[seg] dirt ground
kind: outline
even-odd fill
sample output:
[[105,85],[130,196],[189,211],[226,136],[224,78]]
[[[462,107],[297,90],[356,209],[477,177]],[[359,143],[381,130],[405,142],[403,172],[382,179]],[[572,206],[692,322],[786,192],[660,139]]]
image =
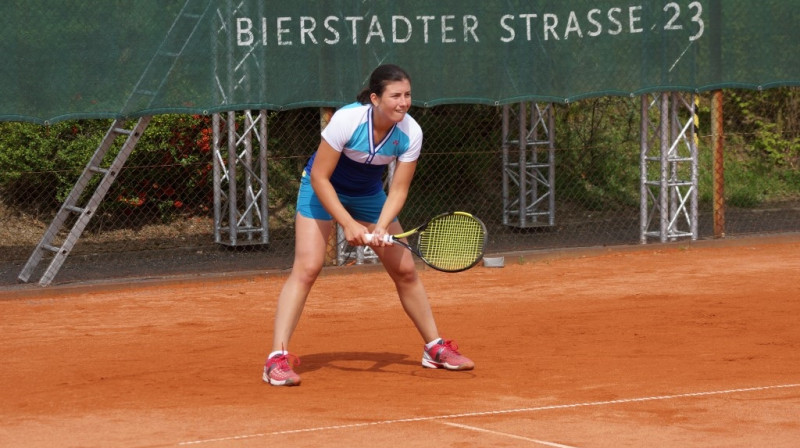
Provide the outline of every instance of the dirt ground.
[[328,269],[314,288],[290,349],[301,358],[302,386],[294,388],[271,387],[260,380],[261,368],[271,335],[271,318],[286,272],[104,282],[1,291],[0,447],[259,447],[276,445],[298,447],[606,447],[796,447],[800,438],[800,334],[797,324],[800,307],[800,234],[732,240],[569,251],[505,254],[505,268],[478,267],[456,275],[420,269],[443,336],[454,339],[477,364],[473,372],[448,372],[420,367],[422,342],[401,309],[389,279],[378,265]]

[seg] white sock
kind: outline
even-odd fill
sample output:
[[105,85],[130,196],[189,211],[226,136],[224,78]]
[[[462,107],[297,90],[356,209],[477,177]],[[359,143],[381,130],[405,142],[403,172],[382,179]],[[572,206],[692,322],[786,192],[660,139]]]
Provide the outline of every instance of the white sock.
[[436,338],[436,339],[430,342],[425,345],[425,348],[428,349],[432,348],[433,346],[442,342],[442,339],[440,338]]
[[282,355],[288,354],[288,352],[284,350],[279,350],[273,352],[268,355],[268,358],[271,358],[277,355],[279,355],[284,354]]

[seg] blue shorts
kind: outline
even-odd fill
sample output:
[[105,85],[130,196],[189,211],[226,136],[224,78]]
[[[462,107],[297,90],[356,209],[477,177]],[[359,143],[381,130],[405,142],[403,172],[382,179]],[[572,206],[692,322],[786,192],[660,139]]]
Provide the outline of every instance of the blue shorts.
[[[355,220],[373,223],[377,223],[384,204],[386,200],[386,193],[381,191],[371,196],[349,196],[341,194],[337,194],[340,201],[345,208]],[[310,178],[304,171],[301,181],[296,206],[297,210],[303,217],[329,221],[333,219],[331,215],[327,212],[319,200],[310,183]]]

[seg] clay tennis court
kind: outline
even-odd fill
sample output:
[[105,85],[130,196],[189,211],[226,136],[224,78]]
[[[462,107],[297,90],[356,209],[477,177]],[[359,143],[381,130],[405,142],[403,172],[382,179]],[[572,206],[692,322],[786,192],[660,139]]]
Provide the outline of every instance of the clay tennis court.
[[274,388],[261,382],[261,366],[268,347],[274,303],[286,272],[160,279],[21,289],[2,293],[0,446],[29,447],[315,447],[432,446],[483,447],[794,447],[800,443],[800,280],[800,237],[791,235],[685,243],[505,255],[505,268],[478,267],[457,275],[421,269],[442,334],[455,340],[478,367],[469,373],[422,369],[421,341],[402,311],[389,278],[376,266],[328,269],[314,288],[290,349],[301,358],[302,387]]

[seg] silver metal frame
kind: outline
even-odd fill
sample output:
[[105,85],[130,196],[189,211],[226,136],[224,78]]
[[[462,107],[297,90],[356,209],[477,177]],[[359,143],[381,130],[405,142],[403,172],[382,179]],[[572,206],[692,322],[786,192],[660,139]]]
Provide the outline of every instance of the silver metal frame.
[[[255,116],[252,111],[245,111],[239,114],[230,111],[223,118],[222,114],[214,114],[212,118],[213,138],[214,237],[216,243],[232,246],[263,244],[269,244],[268,205],[267,110],[260,110]],[[237,131],[237,122],[240,126],[241,131]]]
[[640,242],[645,245],[649,238],[658,238],[661,242],[674,241],[680,238],[698,239],[697,215],[698,173],[697,144],[695,130],[697,124],[696,95],[676,92],[664,92],[650,96],[641,96],[641,146],[640,169],[641,178],[640,217]]
[[552,103],[544,104],[520,102],[514,107],[510,105],[503,106],[502,125],[502,165],[503,225],[522,228],[549,226],[555,225],[555,126],[554,107]]
[[[268,174],[267,165],[268,139],[267,110],[252,111],[246,110],[212,114],[213,136],[214,238],[216,243],[232,246],[263,244],[269,244],[268,215]],[[232,101],[228,96],[240,91],[252,96],[253,82],[242,69],[255,50],[249,49],[243,54],[237,54],[229,19],[246,7],[243,3],[235,4],[229,0],[217,9],[215,31],[217,38],[213,48],[214,78],[220,105]],[[220,54],[224,55],[224,61],[220,60]],[[264,82],[264,77],[259,77],[259,81]],[[259,9],[263,9],[263,4],[259,4]]]

